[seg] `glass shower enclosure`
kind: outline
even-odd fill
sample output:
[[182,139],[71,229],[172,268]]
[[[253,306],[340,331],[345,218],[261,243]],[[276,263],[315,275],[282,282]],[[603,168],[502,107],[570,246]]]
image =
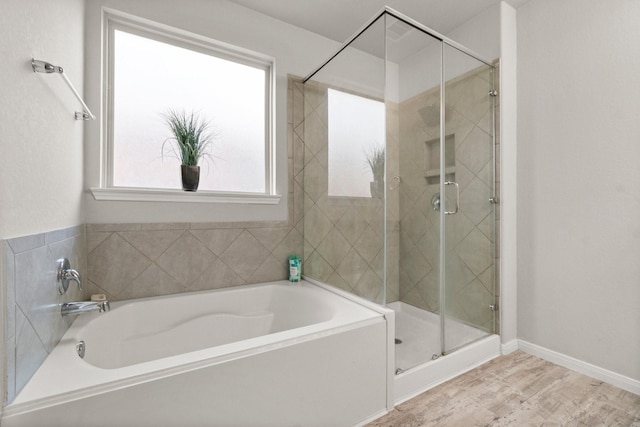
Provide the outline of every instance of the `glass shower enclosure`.
[[459,45],[388,7],[357,32],[337,53],[304,80],[304,150],[304,167],[295,178],[304,190],[304,274],[393,309],[396,313],[396,374],[442,356],[497,331],[496,238],[496,162],[494,65]]

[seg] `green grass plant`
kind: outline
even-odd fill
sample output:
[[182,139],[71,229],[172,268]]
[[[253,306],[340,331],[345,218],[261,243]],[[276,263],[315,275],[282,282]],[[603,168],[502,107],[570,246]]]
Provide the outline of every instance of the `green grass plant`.
[[194,112],[187,114],[184,110],[180,111],[169,109],[163,116],[165,121],[173,136],[164,141],[162,148],[163,154],[166,152],[166,144],[171,141],[175,142],[171,147],[174,155],[180,160],[182,165],[189,165],[194,166],[198,165],[200,159],[211,159],[210,147],[215,136],[212,131],[210,122],[200,117],[198,113]]
[[385,147],[381,145],[375,145],[365,152],[366,162],[372,173],[374,178],[374,182],[381,182],[384,180],[385,160]]

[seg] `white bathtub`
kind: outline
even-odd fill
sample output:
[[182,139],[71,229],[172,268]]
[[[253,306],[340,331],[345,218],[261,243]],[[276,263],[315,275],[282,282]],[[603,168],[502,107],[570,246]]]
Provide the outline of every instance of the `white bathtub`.
[[[57,346],[10,406],[5,407],[2,426],[281,426],[345,426],[356,425],[385,412],[389,404],[389,334],[384,309],[378,310],[358,304],[328,290],[306,282],[294,284],[284,281],[243,287],[111,303],[111,312],[80,314]],[[84,340],[86,351],[84,360],[78,356],[75,345]]]

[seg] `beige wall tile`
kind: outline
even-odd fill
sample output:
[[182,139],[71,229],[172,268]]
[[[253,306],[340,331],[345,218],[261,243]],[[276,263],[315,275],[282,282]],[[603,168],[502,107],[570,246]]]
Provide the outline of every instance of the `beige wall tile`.
[[216,255],[219,256],[232,244],[243,231],[245,229],[239,228],[231,228],[229,229],[212,229],[192,231],[192,234],[209,249]]
[[187,286],[190,291],[198,291],[215,289],[243,285],[247,283],[232,269],[227,266],[221,259],[218,259],[210,264],[200,276],[196,280],[191,282]]
[[113,233],[110,237],[105,240],[88,255],[88,278],[109,293],[115,296],[119,295],[126,287],[130,283],[138,277],[152,263],[149,259],[116,233]]
[[304,274],[326,283],[330,283],[329,278],[333,275],[335,271],[327,261],[316,251],[309,252],[305,251],[305,259],[303,265],[303,274]]
[[165,251],[183,234],[183,230],[147,230],[143,231],[124,231],[117,233],[123,238],[142,253],[149,259],[154,260],[160,256]]
[[366,220],[355,207],[349,207],[339,220],[335,225],[336,227],[349,242],[351,244],[355,244],[365,230],[367,226]]
[[290,230],[290,227],[267,227],[263,228],[250,229],[249,231],[267,250],[271,251],[282,242],[282,240],[286,237]]
[[248,280],[269,255],[269,251],[246,229],[229,247],[220,257],[221,260],[244,280]]
[[317,248],[333,227],[333,225],[326,215],[314,204],[305,216],[305,221],[304,238],[313,248]]
[[270,282],[280,280],[287,280],[289,276],[289,268],[288,259],[276,259],[273,255],[269,255],[263,262],[249,279],[249,283],[255,283]]
[[336,270],[339,275],[354,289],[362,277],[369,269],[368,263],[352,248],[349,251],[341,263]]
[[372,263],[378,254],[378,253],[382,251],[384,242],[382,237],[379,236],[370,225],[367,225],[360,237],[354,244],[354,248],[363,259],[368,263]]
[[455,251],[460,258],[469,268],[473,272],[475,276],[479,275],[492,265],[494,259],[492,251],[492,244],[479,230],[475,229],[455,248]]
[[147,297],[185,292],[186,288],[160,268],[156,264],[152,264],[128,286],[124,290],[119,296],[119,299],[130,299]]
[[285,237],[272,252],[273,257],[279,260],[288,260],[289,255],[296,255],[301,256],[303,252],[303,241],[302,234],[298,232],[295,228],[291,228],[288,233]]
[[198,278],[210,263],[216,260],[216,256],[188,231],[182,234],[156,261],[156,265],[159,267],[184,286]]
[[336,228],[332,228],[317,248],[317,251],[330,266],[334,269],[341,263],[348,252],[350,247],[349,243]]

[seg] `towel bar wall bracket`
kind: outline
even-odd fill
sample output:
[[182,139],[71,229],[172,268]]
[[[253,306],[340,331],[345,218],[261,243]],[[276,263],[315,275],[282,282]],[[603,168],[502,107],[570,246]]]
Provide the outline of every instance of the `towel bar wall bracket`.
[[54,73],[59,74],[70,89],[78,101],[82,104],[84,111],[82,112],[75,112],[75,116],[76,120],[95,120],[96,117],[93,115],[80,95],[67,77],[62,67],[53,65],[45,61],[37,60],[32,58],[31,63],[33,71],[36,72],[48,74]]

